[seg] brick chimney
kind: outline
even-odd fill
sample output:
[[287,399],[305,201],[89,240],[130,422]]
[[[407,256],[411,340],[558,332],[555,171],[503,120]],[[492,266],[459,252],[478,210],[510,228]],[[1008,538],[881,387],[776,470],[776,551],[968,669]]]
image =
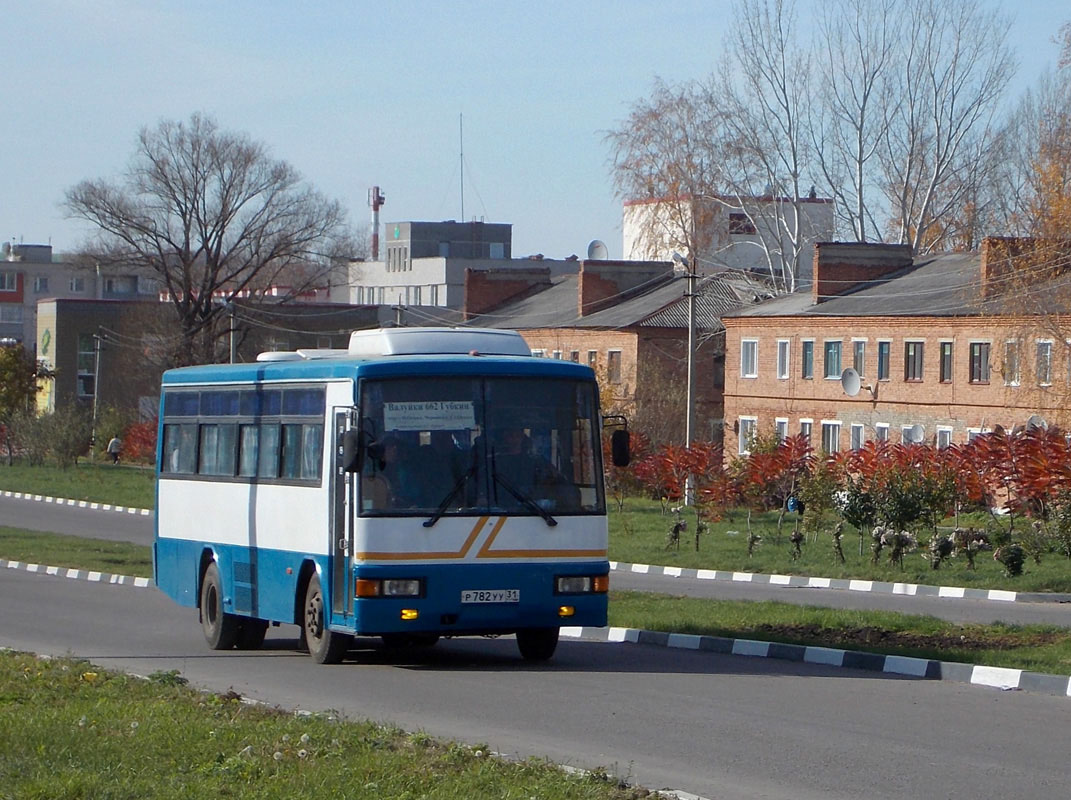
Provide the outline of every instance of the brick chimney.
[[813,266],[812,300],[815,305],[829,298],[845,294],[866,283],[910,266],[913,262],[910,245],[875,243],[857,243],[824,242],[815,244]]
[[983,299],[988,299],[1000,293],[1003,280],[1016,268],[1015,259],[1027,252],[1035,240],[1029,238],[1007,237],[984,237],[980,251],[981,294]]
[[515,268],[465,269],[463,316],[465,320],[490,311],[507,302],[523,299],[547,288],[551,285],[549,267],[533,267],[531,268]]
[[622,295],[646,285],[652,285],[673,275],[673,266],[671,262],[652,261],[648,262],[601,260],[583,260],[578,275],[578,315],[582,317],[620,302]]

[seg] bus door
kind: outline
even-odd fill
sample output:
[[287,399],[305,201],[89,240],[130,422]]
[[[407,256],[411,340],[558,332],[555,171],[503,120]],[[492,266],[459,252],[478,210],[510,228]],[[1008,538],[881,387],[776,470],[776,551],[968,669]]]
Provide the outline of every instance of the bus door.
[[331,483],[332,512],[331,517],[332,561],[332,610],[335,615],[352,616],[354,597],[352,558],[353,549],[356,475],[346,472],[343,468],[343,442],[346,431],[352,426],[356,426],[356,412],[350,407],[335,407],[333,411],[334,427],[334,458]]

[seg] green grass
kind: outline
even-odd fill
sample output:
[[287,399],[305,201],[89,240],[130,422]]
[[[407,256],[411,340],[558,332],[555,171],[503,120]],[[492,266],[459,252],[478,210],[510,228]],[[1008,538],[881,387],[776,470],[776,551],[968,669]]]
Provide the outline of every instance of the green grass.
[[603,772],[570,775],[539,759],[515,764],[487,756],[488,748],[447,742],[371,722],[340,721],[333,713],[301,716],[266,707],[245,705],[233,693],[205,694],[189,689],[176,673],[159,673],[146,680],[102,670],[87,662],[65,659],[45,660],[18,653],[0,651],[0,797],[33,800],[49,798],[226,798],[362,797],[468,799],[476,797],[617,800],[647,796],[644,790],[623,789]]
[[952,623],[929,616],[884,612],[832,609],[771,602],[720,601],[637,592],[613,592],[610,603],[610,625],[637,629],[810,645],[1028,670],[1050,674],[1071,675],[1071,640],[1066,629],[1053,626],[993,624],[985,625]]
[[[1045,626],[959,625],[930,617],[887,612],[841,610],[799,606],[776,602],[720,601],[637,592],[613,592],[610,604],[610,625],[657,631],[825,646],[1022,669],[1055,674],[1071,674],[1071,640],[1065,629]],[[150,547],[0,527],[0,558],[20,561],[152,578]]]
[[155,488],[153,471],[144,467],[91,463],[83,463],[65,470],[50,466],[29,466],[16,463],[10,467],[4,460],[0,465],[0,490],[14,491],[139,508],[154,508]]
[[152,565],[151,548],[141,545],[60,534],[46,533],[4,526],[0,526],[0,558],[13,561],[87,570],[138,577],[152,577]]
[[[924,547],[904,556],[904,568],[890,562],[884,553],[877,564],[872,563],[869,536],[863,543],[863,552],[860,556],[859,537],[853,528],[845,526],[842,547],[847,563],[839,564],[835,559],[831,536],[823,531],[816,542],[808,536],[799,559],[794,561],[789,537],[797,515],[786,515],[783,532],[778,542],[775,513],[752,515],[752,530],[763,538],[750,559],[747,554],[747,512],[737,511],[731,518],[712,524],[709,531],[701,536],[698,553],[695,548],[695,514],[690,508],[681,513],[689,526],[681,537],[679,549],[667,546],[667,536],[676,519],[671,513],[663,514],[659,503],[630,497],[621,512],[613,503],[609,512],[611,561],[733,571],[957,586],[1030,592],[1071,592],[1071,560],[1052,552],[1043,557],[1040,566],[1028,559],[1022,575],[1012,578],[1005,575],[1003,565],[993,559],[993,552],[978,552],[975,571],[968,569],[965,557],[950,558],[936,571],[922,555]],[[968,523],[985,528],[986,516],[975,514]]]

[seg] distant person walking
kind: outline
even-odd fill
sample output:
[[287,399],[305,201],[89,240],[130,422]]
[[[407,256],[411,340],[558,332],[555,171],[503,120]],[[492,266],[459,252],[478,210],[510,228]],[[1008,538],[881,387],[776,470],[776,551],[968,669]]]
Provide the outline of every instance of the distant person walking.
[[113,436],[107,444],[106,451],[111,458],[113,464],[119,464],[122,443],[118,436]]

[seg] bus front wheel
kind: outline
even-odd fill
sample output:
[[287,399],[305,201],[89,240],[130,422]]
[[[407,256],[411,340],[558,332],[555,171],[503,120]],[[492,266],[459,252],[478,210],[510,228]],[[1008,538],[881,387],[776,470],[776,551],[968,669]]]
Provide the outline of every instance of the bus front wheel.
[[202,582],[200,601],[200,613],[203,632],[211,650],[226,650],[234,647],[238,639],[240,622],[239,618],[223,611],[221,578],[216,563],[212,562],[207,566]]
[[544,661],[550,659],[554,654],[559,638],[559,628],[553,627],[551,628],[538,628],[518,630],[516,634],[517,643],[521,654],[524,659],[530,661]]
[[346,653],[352,641],[352,636],[331,631],[328,627],[325,605],[319,577],[314,573],[309,580],[304,604],[303,625],[304,636],[310,654],[318,664],[331,664],[340,662]]

